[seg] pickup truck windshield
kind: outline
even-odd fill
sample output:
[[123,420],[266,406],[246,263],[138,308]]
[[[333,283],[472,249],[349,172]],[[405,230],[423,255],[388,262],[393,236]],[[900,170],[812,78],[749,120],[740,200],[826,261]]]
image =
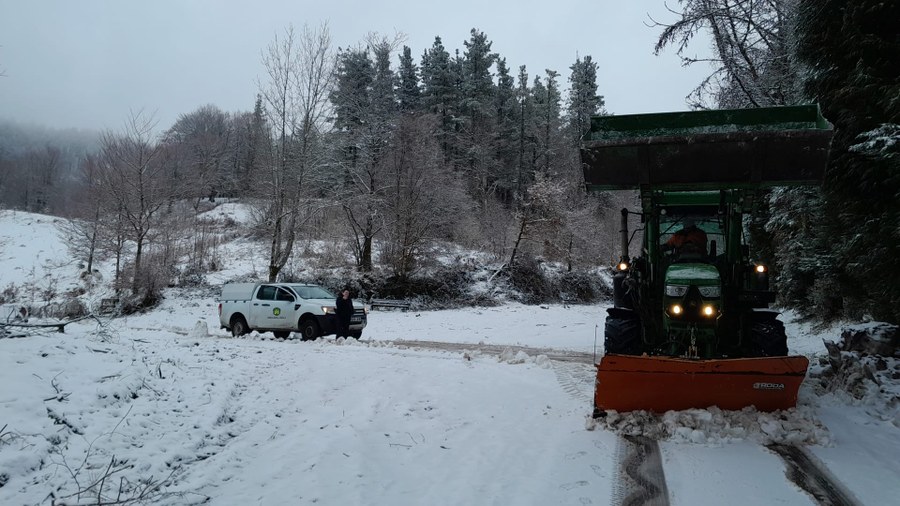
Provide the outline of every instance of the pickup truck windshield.
[[298,296],[305,299],[335,299],[336,297],[334,294],[323,288],[318,286],[305,286],[293,285],[291,287]]

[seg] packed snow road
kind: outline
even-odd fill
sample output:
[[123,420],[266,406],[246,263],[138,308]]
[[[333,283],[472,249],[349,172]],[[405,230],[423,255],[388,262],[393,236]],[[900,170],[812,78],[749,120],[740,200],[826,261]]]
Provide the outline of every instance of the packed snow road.
[[[602,322],[602,307],[516,306],[421,313],[373,313],[362,342],[273,340],[256,335],[234,340],[217,328],[214,301],[171,296],[160,309],[142,316],[112,320],[104,328],[84,321],[67,327],[66,333],[0,340],[0,385],[16,385],[0,393],[0,504],[77,503],[117,497],[140,497],[157,504],[619,504],[634,495],[623,486],[627,448],[618,434],[602,429],[588,430],[594,370],[588,360],[561,361],[524,349],[541,348],[565,356],[585,357],[593,351],[595,327]],[[815,504],[814,500],[787,478],[783,461],[748,434],[742,439],[695,426],[707,438],[698,444],[684,438],[660,441],[658,459],[664,471],[669,504]],[[867,435],[856,434],[817,453],[864,504],[889,503],[890,491],[868,486],[870,482],[888,483],[898,467],[889,459],[891,430],[870,420]],[[399,340],[462,344],[467,351],[395,344]],[[881,439],[864,444],[859,439],[871,436]],[[829,420],[850,420],[832,412]]]

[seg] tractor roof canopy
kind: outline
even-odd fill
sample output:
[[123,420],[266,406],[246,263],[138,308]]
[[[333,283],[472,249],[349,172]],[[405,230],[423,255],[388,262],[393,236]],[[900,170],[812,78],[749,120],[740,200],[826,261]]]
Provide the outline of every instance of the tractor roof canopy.
[[665,190],[710,190],[818,184],[823,180],[833,128],[822,116],[817,105],[764,108],[682,112],[592,117],[590,131],[585,134],[581,154],[586,186],[589,190],[642,189]]

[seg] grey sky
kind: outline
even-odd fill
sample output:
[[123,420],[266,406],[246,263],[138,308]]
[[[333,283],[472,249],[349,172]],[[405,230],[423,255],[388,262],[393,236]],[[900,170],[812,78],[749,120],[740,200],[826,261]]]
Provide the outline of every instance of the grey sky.
[[[463,49],[473,27],[483,31],[516,75],[519,65],[526,65],[531,79],[548,68],[559,71],[564,87],[576,55],[591,55],[598,64],[598,85],[610,112],[618,114],[686,109],[684,97],[704,78],[708,68],[682,68],[676,55],[670,51],[656,57],[651,52],[660,29],[645,27],[648,12],[656,19],[671,20],[662,0],[549,0],[454,0],[449,2],[349,0],[302,1],[278,0],[234,1],[197,0],[115,1],[111,0],[45,1],[0,0],[0,67],[7,77],[0,77],[0,118],[61,128],[119,128],[131,110],[155,111],[161,130],[169,127],[181,115],[211,102],[226,111],[252,110],[257,88],[256,80],[262,73],[260,53],[288,24],[318,26],[328,20],[335,46],[354,46],[370,32],[385,34],[404,33],[417,61],[439,34],[447,50]],[[695,44],[698,51],[707,51],[703,42]]]

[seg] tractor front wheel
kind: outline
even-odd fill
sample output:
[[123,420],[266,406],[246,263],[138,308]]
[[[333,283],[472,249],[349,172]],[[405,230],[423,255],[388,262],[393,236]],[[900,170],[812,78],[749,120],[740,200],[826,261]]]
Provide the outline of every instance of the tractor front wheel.
[[609,353],[631,355],[639,355],[641,352],[641,335],[640,320],[636,318],[630,318],[618,316],[608,315],[606,319],[605,328],[605,338],[604,343],[605,353]]
[[786,332],[783,323],[775,317],[763,312],[760,316],[754,315],[751,320],[749,329],[751,349],[752,355],[759,357],[788,356],[787,339]]

